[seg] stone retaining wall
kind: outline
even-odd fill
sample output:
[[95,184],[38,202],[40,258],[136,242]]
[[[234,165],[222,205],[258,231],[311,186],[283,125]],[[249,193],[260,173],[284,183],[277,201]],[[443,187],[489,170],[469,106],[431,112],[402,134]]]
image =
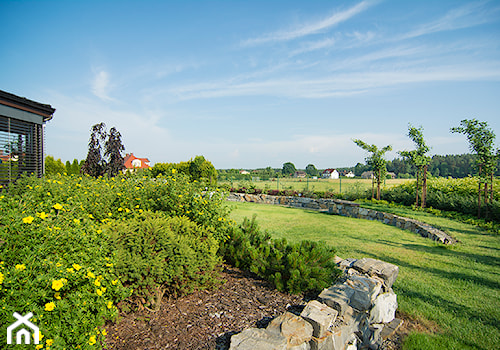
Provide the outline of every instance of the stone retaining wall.
[[232,336],[230,350],[339,350],[378,349],[386,338],[391,336],[401,324],[401,320],[394,318],[397,307],[397,298],[392,289],[392,285],[396,279],[399,271],[398,266],[378,260],[365,258],[360,260],[352,259],[338,259],[337,263],[344,271],[344,277],[329,288],[323,290],[317,300],[309,301],[299,315],[290,312],[286,312],[272,320],[266,328],[248,328],[239,333]]
[[356,218],[371,220],[375,220],[403,229],[409,230],[422,236],[446,244],[453,244],[457,242],[455,239],[444,232],[426,224],[413,219],[402,217],[397,215],[360,207],[358,203],[336,199],[315,199],[302,197],[274,196],[262,194],[258,195],[235,193],[230,193],[228,200],[233,201],[262,203],[266,204],[281,205],[299,208],[327,211],[332,214]]

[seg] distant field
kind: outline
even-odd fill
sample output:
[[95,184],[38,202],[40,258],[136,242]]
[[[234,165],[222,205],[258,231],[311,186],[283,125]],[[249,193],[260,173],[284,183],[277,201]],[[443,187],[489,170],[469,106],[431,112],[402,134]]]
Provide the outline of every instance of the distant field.
[[[219,181],[219,184],[232,184],[232,187],[248,187],[249,182],[257,188],[264,189],[294,190],[299,191],[305,190],[316,191],[326,191],[336,193],[344,193],[348,191],[363,191],[371,188],[372,184],[372,180],[368,179],[353,179],[349,178],[335,179],[319,179],[313,180],[290,178],[281,178],[277,181],[276,179],[263,181],[246,181],[242,180],[238,181]],[[415,180],[401,179],[389,179],[385,181],[384,187],[387,188],[409,181],[413,181]]]

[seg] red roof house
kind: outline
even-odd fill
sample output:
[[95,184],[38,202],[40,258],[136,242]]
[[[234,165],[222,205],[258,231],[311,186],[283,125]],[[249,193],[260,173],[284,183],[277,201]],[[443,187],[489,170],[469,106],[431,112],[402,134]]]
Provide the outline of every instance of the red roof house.
[[139,169],[151,168],[149,159],[147,158],[140,158],[136,157],[133,153],[126,154],[126,155],[124,159],[124,165],[126,169],[130,171],[130,170]]

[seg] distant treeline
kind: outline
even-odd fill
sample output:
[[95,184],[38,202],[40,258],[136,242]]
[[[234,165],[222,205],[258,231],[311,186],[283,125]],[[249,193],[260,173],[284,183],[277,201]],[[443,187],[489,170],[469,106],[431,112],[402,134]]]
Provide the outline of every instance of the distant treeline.
[[[444,177],[463,178],[477,173],[476,156],[471,154],[464,154],[460,155],[434,155],[428,169],[429,174],[436,177]],[[219,180],[235,180],[250,179],[257,176],[260,180],[266,180],[270,178],[283,177],[283,169],[267,167],[258,169],[218,169]],[[413,178],[415,175],[415,168],[408,162],[401,158],[397,158],[387,162],[387,170],[395,174],[399,178]],[[358,178],[363,172],[371,170],[369,166],[365,164],[359,163],[353,167],[348,167],[336,168],[340,173],[352,171]],[[494,176],[500,176],[500,163],[499,165]],[[240,170],[245,170],[250,174],[241,174]],[[324,169],[318,169],[319,177]]]

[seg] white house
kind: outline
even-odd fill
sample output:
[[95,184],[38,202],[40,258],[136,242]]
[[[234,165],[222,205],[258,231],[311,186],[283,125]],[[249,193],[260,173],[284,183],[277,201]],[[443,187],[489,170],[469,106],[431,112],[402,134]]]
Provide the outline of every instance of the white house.
[[339,172],[335,169],[326,169],[322,174],[322,178],[329,179],[339,179]]
[[349,178],[354,178],[355,176],[355,174],[351,171],[350,171],[344,175]]

